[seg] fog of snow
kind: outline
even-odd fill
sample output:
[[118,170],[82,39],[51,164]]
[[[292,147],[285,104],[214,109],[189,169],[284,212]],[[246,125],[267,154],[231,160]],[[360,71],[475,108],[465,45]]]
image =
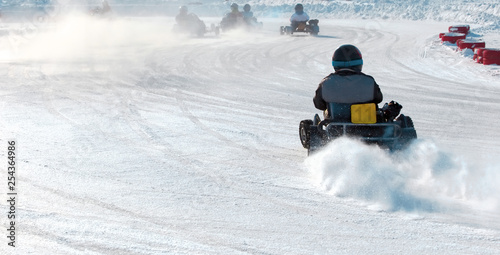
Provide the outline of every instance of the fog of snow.
[[[236,31],[199,37],[173,33],[174,17],[181,4],[200,16],[207,25],[219,23],[232,1],[156,0],[109,0],[113,13],[105,18],[87,15],[87,9],[100,5],[100,1],[57,0],[49,8],[26,1],[1,1],[0,46],[0,152],[4,166],[0,172],[1,254],[500,254],[500,119],[500,66],[475,64],[470,51],[458,52],[455,46],[440,42],[438,35],[452,25],[470,24],[471,38],[484,40],[488,48],[500,48],[500,4],[495,1],[393,1],[387,0],[319,1],[307,0],[302,2],[311,18],[319,18],[320,34],[316,37],[279,35],[279,27],[287,24],[296,0],[249,0],[256,17],[264,24],[262,31]],[[347,138],[339,138],[309,158],[298,137],[299,122],[321,112],[311,102],[319,82],[332,71],[331,58],[335,49],[342,44],[355,44],[364,55],[363,71],[375,78],[384,95],[384,103],[394,100],[403,105],[402,113],[412,117],[419,137],[408,149],[394,153]],[[15,141],[15,208],[9,200],[9,141]],[[8,237],[15,221],[15,243]]]

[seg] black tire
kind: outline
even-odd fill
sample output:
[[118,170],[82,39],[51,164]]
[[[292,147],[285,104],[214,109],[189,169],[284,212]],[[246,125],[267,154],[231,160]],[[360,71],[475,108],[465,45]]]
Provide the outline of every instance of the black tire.
[[404,141],[408,142],[414,139],[417,139],[417,135],[416,131],[414,127],[414,124],[412,120],[409,116],[402,116],[404,117],[401,121],[402,133],[400,139]]
[[299,129],[299,136],[301,143],[302,144],[304,148],[309,149],[310,147],[310,143],[311,125],[313,124],[312,120],[304,120],[300,122]]
[[313,35],[317,36],[319,33],[319,27],[318,26],[314,26],[313,29]]
[[404,128],[413,128],[414,126],[413,122],[411,118],[411,117],[401,114],[398,118],[397,120],[401,122],[401,127]]
[[323,141],[321,136],[317,128],[312,128],[311,130],[310,128],[309,141],[308,156],[311,155],[318,150],[323,146]]
[[402,131],[401,135],[397,141],[393,145],[391,149],[392,151],[404,149],[406,147],[415,139],[417,139],[417,134],[412,119],[408,116],[403,115],[401,114],[397,119],[396,121],[400,122],[401,131]]

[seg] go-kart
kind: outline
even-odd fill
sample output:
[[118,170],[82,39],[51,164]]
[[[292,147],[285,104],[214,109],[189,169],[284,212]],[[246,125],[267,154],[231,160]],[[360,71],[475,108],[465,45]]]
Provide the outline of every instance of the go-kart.
[[102,7],[95,7],[90,9],[89,11],[89,15],[98,17],[102,17],[109,16],[111,13],[111,7],[110,7],[108,2],[103,0]]
[[220,23],[220,28],[223,32],[227,32],[234,29],[244,29],[250,31],[258,30],[262,29],[263,25],[263,23],[262,22],[258,22],[256,18],[254,17],[250,19],[245,19],[242,17],[234,18],[230,18],[224,17]]
[[225,17],[221,20],[220,24],[220,28],[222,32],[227,32],[227,31],[239,28],[246,26],[246,22],[244,21],[243,17],[235,17],[231,16],[229,17]]
[[253,17],[249,18],[244,18],[244,20],[246,24],[248,29],[253,30],[259,30],[263,28],[263,23],[258,21],[257,22],[257,18]]
[[181,33],[195,35],[199,37],[203,36],[207,33],[214,33],[216,37],[217,36],[221,33],[219,27],[213,24],[212,23],[210,27],[206,27],[206,26],[204,22],[200,20],[196,20],[185,24],[174,24],[172,31],[175,33]]
[[308,155],[310,155],[327,144],[329,142],[341,136],[346,136],[360,139],[368,144],[375,144],[385,149],[392,151],[400,150],[406,147],[412,140],[418,137],[411,118],[399,113],[402,107],[393,101],[390,103],[386,103],[382,109],[378,109],[375,103],[359,104],[329,103],[327,109],[328,114],[324,120],[321,120],[317,113],[314,117],[314,120],[301,120],[299,127],[299,132],[300,140],[304,148],[308,149]]
[[319,31],[319,25],[318,27],[319,20],[315,19],[312,19],[306,22],[298,22],[294,23],[290,26],[281,26],[280,29],[280,34],[283,35],[292,35],[295,33],[308,33],[312,35],[318,35]]

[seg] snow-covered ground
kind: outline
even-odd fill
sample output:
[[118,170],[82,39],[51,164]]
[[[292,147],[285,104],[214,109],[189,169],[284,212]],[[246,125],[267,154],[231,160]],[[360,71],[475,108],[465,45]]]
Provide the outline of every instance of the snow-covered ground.
[[[96,19],[73,13],[68,16],[59,13],[49,22],[34,20],[4,22],[0,26],[0,154],[4,160],[0,178],[1,241],[0,254],[500,254],[500,145],[498,113],[500,109],[500,67],[475,64],[469,55],[455,52],[453,47],[440,45],[438,34],[454,24],[470,23],[474,38],[484,38],[488,47],[500,48],[498,4],[493,1],[459,2],[452,8],[443,1],[409,1],[407,6],[389,1],[304,1],[306,7],[316,8],[310,15],[320,17],[320,37],[291,37],[278,35],[278,27],[286,24],[293,1],[253,1],[265,27],[257,33],[234,32],[201,38],[183,37],[170,33],[174,21],[172,16],[124,16],[116,12],[113,19]],[[364,72],[375,77],[384,94],[384,101],[396,100],[403,105],[403,113],[413,118],[419,138],[408,150],[390,154],[378,148],[347,139],[339,139],[314,156],[307,157],[298,137],[298,123],[318,113],[311,102],[320,79],[332,72],[331,57],[335,48],[346,43],[356,44],[364,54]],[[8,179],[8,141],[16,141],[16,213],[11,213]],[[141,5],[176,6],[196,1],[116,1],[109,3],[136,8]],[[202,5],[188,5],[195,10],[227,7],[231,3],[220,1],[199,1]],[[9,246],[10,223],[9,215],[15,215],[15,248]],[[203,18],[208,24],[219,22],[220,16],[207,14]],[[397,15],[403,10],[421,10],[410,17]],[[487,6],[488,18],[475,13]],[[372,6],[370,14],[361,15],[367,6]],[[444,8],[451,13],[438,12],[435,8]],[[336,18],[334,10],[344,14]],[[430,20],[437,13],[442,16]]]

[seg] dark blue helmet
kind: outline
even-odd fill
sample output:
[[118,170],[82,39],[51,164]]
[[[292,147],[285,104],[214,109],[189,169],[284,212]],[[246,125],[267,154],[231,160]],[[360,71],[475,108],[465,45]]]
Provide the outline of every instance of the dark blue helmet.
[[251,10],[251,6],[249,4],[245,4],[243,8],[244,11],[249,12]]
[[347,68],[352,69],[356,71],[361,71],[363,63],[362,55],[358,48],[352,45],[346,44],[348,45],[343,45],[336,49],[332,57],[332,65],[336,71],[343,68]]
[[301,4],[296,4],[294,9],[296,10],[294,11],[298,14],[302,14],[303,12],[303,5]]
[[179,11],[179,12],[183,14],[187,14],[188,10],[187,6],[180,6]]
[[237,5],[239,4],[233,3],[232,3],[230,7],[232,11],[238,11],[239,6]]

